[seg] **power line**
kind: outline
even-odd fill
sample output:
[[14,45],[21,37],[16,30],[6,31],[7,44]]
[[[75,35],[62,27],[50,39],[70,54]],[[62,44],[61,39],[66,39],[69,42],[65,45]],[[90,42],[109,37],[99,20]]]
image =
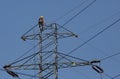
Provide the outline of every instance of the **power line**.
[[111,78],[112,79],[118,78],[120,75],[120,74],[117,75]]
[[93,4],[96,0],[93,1],[81,10],[71,18],[62,25],[62,27],[69,23],[71,21],[84,11]]
[[79,60],[83,61],[88,62],[88,61],[80,58],[74,57],[63,53],[57,52],[60,54],[66,56],[64,57],[69,57]]
[[33,29],[39,25],[37,24],[35,25],[26,32],[23,34],[23,36],[29,32]]
[[86,28],[82,31],[79,33],[81,34],[91,29],[96,26],[101,25],[104,21],[104,23],[107,22],[108,19],[113,19],[113,17],[114,17],[119,14],[120,14],[120,11],[118,11],[116,12],[110,16],[109,16],[106,18],[95,24],[90,26],[87,28]]
[[100,59],[102,61],[110,58],[114,56],[116,56],[120,54],[120,52],[117,53],[109,56],[108,56],[104,58]]
[[[60,27],[72,33],[72,32],[64,27],[66,24],[67,24],[79,15],[89,7],[97,0],[95,0],[90,3],[85,7],[76,14],[71,18],[67,21],[61,26],[59,24]],[[84,2],[79,5],[80,6],[86,2],[85,0]],[[78,37],[77,34],[76,37]],[[72,10],[71,9],[71,11],[72,11]]]
[[89,0],[86,0],[84,1],[73,8],[61,16],[54,20],[54,22],[59,20],[63,18],[67,15],[74,11],[78,8],[82,6],[84,3],[88,1]]
[[115,24],[119,22],[120,20],[120,18],[118,19],[110,25],[105,28],[99,32],[89,39],[83,43],[72,50],[67,54],[70,54],[75,51],[77,50],[86,44],[90,41],[97,37],[98,36],[105,31],[111,27]]
[[104,75],[109,78],[112,79],[112,77],[104,72]]

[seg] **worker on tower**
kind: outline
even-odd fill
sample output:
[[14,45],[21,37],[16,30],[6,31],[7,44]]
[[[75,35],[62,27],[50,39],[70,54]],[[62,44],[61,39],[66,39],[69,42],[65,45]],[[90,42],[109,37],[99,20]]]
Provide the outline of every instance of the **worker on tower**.
[[41,15],[38,21],[39,27],[42,32],[45,25],[44,18],[43,16],[42,16]]

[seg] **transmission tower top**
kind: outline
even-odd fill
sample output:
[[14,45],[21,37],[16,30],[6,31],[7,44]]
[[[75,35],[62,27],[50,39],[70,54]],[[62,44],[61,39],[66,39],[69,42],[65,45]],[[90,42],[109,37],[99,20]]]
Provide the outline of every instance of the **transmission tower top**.
[[[60,24],[54,23],[52,23],[48,25],[45,24],[44,17],[42,16],[41,15],[38,21],[38,24],[34,26],[25,33],[23,35],[21,38],[25,41],[28,40],[36,40],[34,39],[38,40],[39,38],[39,33],[44,33],[43,37],[44,35],[44,37],[48,36],[52,36],[53,35],[55,30],[58,32],[57,35],[57,39],[59,39],[73,36],[75,37],[79,37],[78,36],[64,27],[59,25]],[[34,32],[31,30],[36,30],[36,32],[32,33],[30,32]]]

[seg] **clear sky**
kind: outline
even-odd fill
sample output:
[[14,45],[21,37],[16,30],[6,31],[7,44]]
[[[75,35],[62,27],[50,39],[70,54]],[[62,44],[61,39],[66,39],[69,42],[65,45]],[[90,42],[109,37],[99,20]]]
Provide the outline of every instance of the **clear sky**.
[[[46,24],[54,23],[54,22],[59,24],[62,25],[78,12],[81,10],[93,0],[86,0],[86,2],[86,3],[79,7],[75,8],[75,10],[74,10],[68,14],[65,14],[80,4],[85,0],[0,0],[0,68],[5,65],[9,63],[10,63],[23,54],[31,47],[30,42],[25,42],[20,39],[21,35],[26,32],[26,31],[37,23],[38,19],[41,15],[45,17]],[[63,39],[59,44],[59,50],[66,53],[69,52],[76,47],[80,45],[84,42],[89,39],[96,34],[106,27],[110,25],[118,19],[120,18],[120,0],[95,0],[97,1],[78,16],[70,22],[63,27],[65,27],[71,31],[77,34],[78,34],[79,38],[73,38]],[[86,60],[101,59],[110,56],[119,52],[120,52],[120,22],[119,22],[115,24],[110,28],[92,40],[90,41],[79,49],[70,54],[70,55],[78,57]],[[105,72],[100,76],[100,74],[96,73],[92,68],[88,66],[86,67],[80,67],[62,70],[59,71],[59,79],[110,79],[119,74],[120,74],[120,55],[116,55],[108,59],[101,61],[101,68],[103,68]],[[0,71],[0,79],[14,79],[14,78],[10,76],[3,71]],[[118,77],[114,79],[119,79],[120,77]],[[20,78],[23,79],[25,78]]]

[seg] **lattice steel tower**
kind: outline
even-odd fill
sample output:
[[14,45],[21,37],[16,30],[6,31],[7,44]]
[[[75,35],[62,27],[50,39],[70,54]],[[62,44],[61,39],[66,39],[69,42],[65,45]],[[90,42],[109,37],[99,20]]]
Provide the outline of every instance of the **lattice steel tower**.
[[58,40],[63,38],[72,37],[78,37],[77,35],[63,27],[55,23],[52,23],[52,24],[41,26],[38,24],[36,25],[25,33],[21,38],[25,41],[31,40],[29,41],[35,40],[33,41],[38,42],[29,52],[35,48],[37,48],[38,51],[33,53],[32,54],[27,56],[23,56],[16,60],[14,62],[4,66],[3,68],[7,71],[7,73],[14,77],[22,79],[23,76],[27,76],[23,78],[25,79],[58,79],[58,69],[65,68],[75,67],[80,66],[86,66],[91,65],[93,69],[100,73],[104,72],[103,71],[99,66],[96,65],[101,61],[97,60],[87,61],[79,58],[68,55],[64,53],[59,52],[58,49]]

